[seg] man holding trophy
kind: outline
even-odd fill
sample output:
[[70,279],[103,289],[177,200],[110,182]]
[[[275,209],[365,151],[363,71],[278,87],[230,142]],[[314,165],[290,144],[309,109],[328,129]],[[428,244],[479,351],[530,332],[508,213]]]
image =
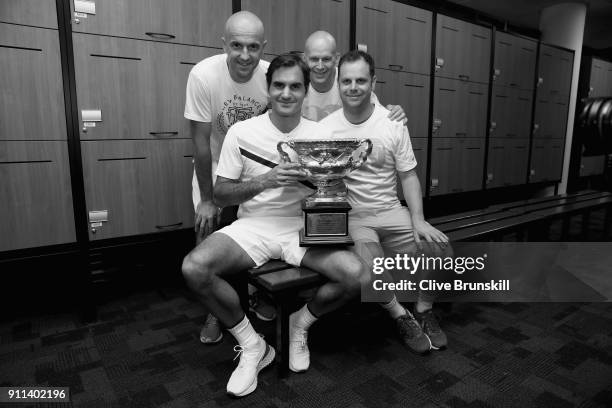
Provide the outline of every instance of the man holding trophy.
[[306,174],[297,163],[282,163],[276,146],[281,142],[303,138],[332,139],[331,133],[321,125],[301,117],[301,108],[309,83],[309,70],[300,57],[295,55],[282,55],[271,62],[266,75],[271,108],[268,113],[234,124],[228,131],[221,151],[214,190],[215,201],[219,206],[240,205],[237,221],[211,235],[186,256],[183,263],[183,273],[190,288],[196,292],[211,311],[237,340],[240,360],[227,385],[227,393],[236,396],[245,396],[256,389],[258,372],[273,361],[275,352],[255,331],[241,307],[238,295],[223,277],[262,264],[275,257],[297,266],[303,265],[326,276],[330,281],[320,287],[311,301],[290,316],[290,335],[289,366],[293,372],[307,371],[310,362],[307,340],[308,329],[320,316],[337,308],[359,294],[361,285],[368,281],[370,270],[354,253],[344,249],[334,250],[327,247],[299,247],[299,231],[303,228],[302,200],[313,193],[312,185],[304,181]]
[[[417,164],[411,145],[407,128],[400,123],[391,121],[388,117],[388,111],[381,106],[371,103],[371,95],[376,81],[374,61],[370,55],[361,51],[352,51],[342,56],[338,65],[338,85],[343,108],[326,117],[320,122],[332,130],[335,138],[371,138],[373,149],[364,165],[357,171],[350,173],[344,180],[348,190],[348,201],[352,208],[349,220],[349,234],[355,242],[354,250],[368,264],[371,273],[374,258],[385,256],[383,249],[391,252],[415,255],[419,247],[429,256],[452,256],[447,237],[424,220],[422,205],[422,194],[415,168]],[[392,292],[388,294],[388,299],[382,305],[396,321],[402,340],[412,350],[418,353],[427,353],[431,349],[440,349],[446,347],[447,339],[432,312],[432,307],[435,293],[420,292],[413,314],[403,308]],[[397,196],[396,183],[397,174],[400,179],[408,208],[402,206]]]

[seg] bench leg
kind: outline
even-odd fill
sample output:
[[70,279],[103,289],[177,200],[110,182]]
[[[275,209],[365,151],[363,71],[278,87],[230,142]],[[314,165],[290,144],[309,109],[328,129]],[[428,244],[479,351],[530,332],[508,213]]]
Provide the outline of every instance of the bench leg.
[[289,320],[290,310],[287,299],[279,298],[277,302],[276,337],[277,359],[278,378],[287,378],[289,371]]

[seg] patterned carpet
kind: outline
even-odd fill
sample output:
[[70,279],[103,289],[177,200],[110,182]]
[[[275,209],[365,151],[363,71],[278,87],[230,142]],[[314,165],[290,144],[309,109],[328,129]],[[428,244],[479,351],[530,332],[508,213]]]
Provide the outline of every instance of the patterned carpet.
[[[392,322],[372,305],[335,313],[315,323],[310,333],[311,369],[303,374],[291,374],[287,380],[279,380],[274,366],[261,372],[257,391],[243,399],[232,399],[225,394],[225,385],[234,366],[233,340],[227,334],[220,345],[204,346],[198,340],[199,327],[204,318],[204,311],[182,288],[134,294],[108,303],[100,308],[100,320],[95,324],[81,325],[73,315],[60,315],[2,323],[0,327],[0,386],[16,385],[67,386],[71,388],[72,404],[48,404],[54,407],[314,407],[612,407],[612,303],[578,304],[455,304],[442,314],[444,327],[449,337],[450,348],[422,357],[410,353],[396,338]],[[274,338],[273,324],[255,321],[256,328],[270,339]]]

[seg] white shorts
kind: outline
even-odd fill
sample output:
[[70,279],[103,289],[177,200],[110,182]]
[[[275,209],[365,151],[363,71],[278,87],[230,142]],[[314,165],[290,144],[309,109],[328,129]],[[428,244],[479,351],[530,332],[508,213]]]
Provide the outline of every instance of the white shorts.
[[258,268],[271,259],[280,259],[291,265],[299,266],[307,249],[299,246],[299,231],[303,226],[304,222],[302,217],[250,217],[238,219],[228,226],[214,232],[226,234],[239,245],[251,258]]
[[[194,168],[192,180],[192,198],[194,207],[194,211],[197,210],[197,207],[201,199],[199,187],[195,170],[195,166]],[[212,160],[212,173],[213,187],[216,180],[216,174],[217,162]]]

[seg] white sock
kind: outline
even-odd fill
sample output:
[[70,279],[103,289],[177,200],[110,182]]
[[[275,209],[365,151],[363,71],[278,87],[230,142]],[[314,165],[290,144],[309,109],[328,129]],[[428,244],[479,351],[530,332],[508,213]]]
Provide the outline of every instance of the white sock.
[[406,314],[406,310],[404,308],[397,300],[395,296],[393,296],[393,298],[387,303],[380,303],[381,307],[387,311],[391,317],[391,318],[395,319]]
[[317,321],[317,317],[312,314],[305,304],[301,309],[295,312],[295,318],[292,323],[295,327],[307,331],[312,324]]
[[244,347],[248,347],[257,345],[260,338],[248,319],[245,314],[245,317],[236,325],[228,330],[235,338],[238,342],[240,346]]

